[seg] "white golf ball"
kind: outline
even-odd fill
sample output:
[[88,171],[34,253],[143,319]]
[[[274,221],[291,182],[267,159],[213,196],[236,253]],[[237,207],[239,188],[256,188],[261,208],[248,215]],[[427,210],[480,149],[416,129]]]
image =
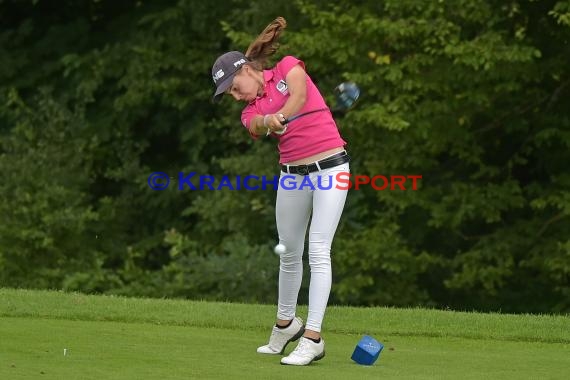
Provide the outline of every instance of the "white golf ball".
[[276,245],[274,249],[275,254],[280,255],[285,253],[286,251],[286,246],[280,243],[281,244]]

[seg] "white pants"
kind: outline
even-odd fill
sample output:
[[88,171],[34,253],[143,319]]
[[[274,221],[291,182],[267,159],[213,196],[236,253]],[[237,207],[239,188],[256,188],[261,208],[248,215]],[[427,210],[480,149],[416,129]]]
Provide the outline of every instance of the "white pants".
[[[280,185],[277,192],[276,209],[276,220],[280,243],[285,245],[287,251],[280,256],[279,289],[277,319],[288,320],[295,318],[298,294],[301,286],[303,271],[302,259],[307,228],[312,210],[312,215],[309,233],[309,262],[311,273],[309,289],[309,301],[306,328],[320,332],[330,292],[332,280],[331,258],[330,254],[331,246],[344,206],[348,190],[337,189],[336,174],[349,171],[349,164],[345,163],[334,167],[311,173],[307,176],[289,174],[281,172]],[[308,182],[310,176],[312,186],[307,186]],[[346,182],[339,185],[346,189]]]

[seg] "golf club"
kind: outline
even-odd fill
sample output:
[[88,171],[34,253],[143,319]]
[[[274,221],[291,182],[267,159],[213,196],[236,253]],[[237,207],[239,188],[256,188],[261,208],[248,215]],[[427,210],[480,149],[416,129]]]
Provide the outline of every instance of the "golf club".
[[[343,82],[336,87],[334,91],[337,104],[330,112],[345,112],[352,108],[355,104],[360,94],[360,90],[358,86],[353,82]],[[318,112],[326,111],[330,109],[328,108],[323,108],[309,111],[294,115],[282,121],[281,124],[285,125],[301,117]]]

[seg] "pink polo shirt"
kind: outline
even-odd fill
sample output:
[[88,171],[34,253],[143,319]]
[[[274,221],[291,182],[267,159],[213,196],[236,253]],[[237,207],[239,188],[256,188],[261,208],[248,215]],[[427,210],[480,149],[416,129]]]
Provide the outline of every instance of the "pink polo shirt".
[[[341,137],[330,110],[326,110],[301,117],[287,124],[287,130],[283,135],[273,134],[271,135],[279,139],[278,148],[280,155],[279,164],[291,162],[300,159],[337,147],[344,146],[346,143]],[[241,121],[247,129],[253,116],[278,113],[289,97],[286,81],[286,76],[293,67],[298,64],[305,70],[304,62],[292,56],[286,56],[271,69],[263,72],[265,83],[264,94],[247,105],[242,112]],[[306,84],[307,90],[305,103],[298,113],[327,107],[321,94],[308,75],[306,75]]]

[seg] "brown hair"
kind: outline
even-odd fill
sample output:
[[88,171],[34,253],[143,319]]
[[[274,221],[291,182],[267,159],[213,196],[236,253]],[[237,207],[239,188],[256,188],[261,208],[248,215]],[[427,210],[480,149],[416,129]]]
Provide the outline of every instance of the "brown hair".
[[246,57],[252,61],[250,65],[259,70],[263,69],[268,58],[276,52],[279,46],[278,40],[282,32],[286,27],[286,20],[282,17],[278,17],[270,23],[258,36],[250,45],[245,53]]

